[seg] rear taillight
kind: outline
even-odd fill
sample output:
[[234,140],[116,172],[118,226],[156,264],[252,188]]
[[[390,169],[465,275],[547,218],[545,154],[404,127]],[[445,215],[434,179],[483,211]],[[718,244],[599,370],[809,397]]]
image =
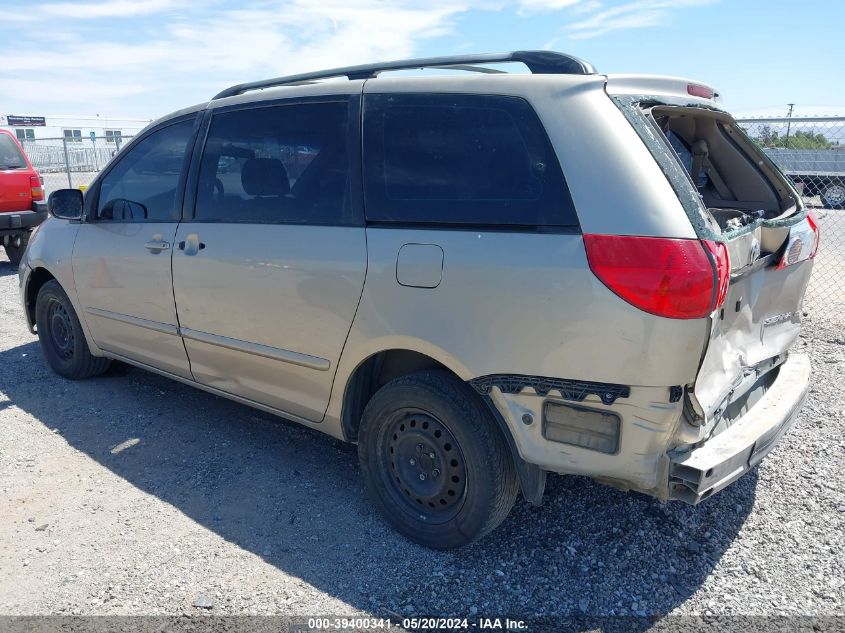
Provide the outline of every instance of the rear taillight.
[[776,268],[781,269],[815,257],[820,243],[820,230],[818,224],[818,219],[813,210],[809,210],[805,218],[791,227],[783,255]]
[[44,199],[44,192],[41,181],[40,177],[36,175],[37,176],[30,176],[31,196],[32,200],[39,201]]
[[589,265],[594,274],[612,291],[627,302],[644,311],[667,318],[690,319],[706,317],[724,302],[729,281],[730,267],[727,251],[724,244],[704,242],[698,240],[629,236],[597,235],[583,235]]
[[810,258],[815,258],[820,242],[820,229],[818,225],[818,218],[814,210],[809,210],[806,219],[815,236],[814,244],[810,254]]

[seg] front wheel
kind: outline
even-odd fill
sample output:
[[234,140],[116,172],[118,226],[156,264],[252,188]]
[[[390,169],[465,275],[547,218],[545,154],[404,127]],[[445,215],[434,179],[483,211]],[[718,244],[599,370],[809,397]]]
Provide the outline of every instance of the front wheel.
[[824,207],[832,209],[840,209],[845,208],[845,183],[841,182],[834,182],[822,188],[821,196]]
[[8,258],[13,267],[19,265],[25,251],[29,240],[29,234],[28,232],[21,235],[12,237],[4,247]]
[[93,356],[90,352],[78,317],[67,295],[56,280],[47,281],[40,289],[36,301],[36,323],[38,336],[46,359],[53,370],[58,374],[69,379],[78,380],[101,374],[108,369],[110,361],[105,358]]
[[512,507],[518,491],[517,477],[509,450],[490,414],[467,384],[444,372],[426,371],[395,379],[380,389],[365,407],[359,434],[359,459],[366,486],[375,504],[397,530],[412,541],[435,549],[447,549],[463,546],[486,535],[504,520]]

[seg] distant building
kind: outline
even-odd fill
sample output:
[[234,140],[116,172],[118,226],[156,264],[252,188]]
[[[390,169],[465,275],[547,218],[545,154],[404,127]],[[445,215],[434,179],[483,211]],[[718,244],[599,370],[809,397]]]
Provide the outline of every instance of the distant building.
[[[135,135],[149,123],[151,119],[120,118],[97,115],[60,115],[0,114],[0,128],[8,130],[17,136],[30,160],[42,176],[47,175],[47,184],[51,184],[49,174],[65,173],[69,187],[88,183],[99,170],[111,160],[128,139]],[[59,182],[53,179],[52,185]]]
[[120,118],[97,115],[49,115],[15,114],[0,114],[0,128],[13,132],[22,142],[44,139],[66,139],[70,143],[91,143],[91,132],[95,135],[97,143],[103,142],[120,145],[123,138],[133,136],[149,123],[151,119]]

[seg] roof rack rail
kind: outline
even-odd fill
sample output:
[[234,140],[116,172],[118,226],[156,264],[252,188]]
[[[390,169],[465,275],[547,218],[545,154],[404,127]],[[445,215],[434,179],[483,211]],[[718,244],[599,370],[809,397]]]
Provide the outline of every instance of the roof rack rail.
[[522,51],[412,59],[360,65],[305,73],[240,84],[227,88],[212,98],[219,99],[240,94],[248,91],[344,76],[351,80],[372,78],[385,71],[442,67],[463,70],[474,70],[473,65],[489,63],[522,62],[533,74],[593,74],[597,71],[591,64],[573,56],[555,52],[542,50],[540,51]]

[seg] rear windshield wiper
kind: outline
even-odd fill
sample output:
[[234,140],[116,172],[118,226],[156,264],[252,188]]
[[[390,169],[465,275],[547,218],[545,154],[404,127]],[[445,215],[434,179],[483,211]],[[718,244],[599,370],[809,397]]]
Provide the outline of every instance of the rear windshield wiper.
[[2,169],[7,170],[22,169],[25,167],[22,165],[4,165],[6,166],[2,166]]

